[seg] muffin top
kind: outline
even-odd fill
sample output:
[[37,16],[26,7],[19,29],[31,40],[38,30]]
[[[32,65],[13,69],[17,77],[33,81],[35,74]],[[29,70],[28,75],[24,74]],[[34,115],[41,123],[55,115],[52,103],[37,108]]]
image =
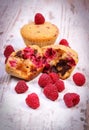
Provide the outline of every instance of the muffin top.
[[40,25],[33,23],[35,22],[31,22],[31,23],[24,25],[21,29],[21,33],[24,38],[30,40],[44,40],[45,39],[50,40],[50,38],[57,37],[58,35],[59,30],[58,29],[56,25],[49,23],[51,22],[46,22],[43,24],[38,24]]

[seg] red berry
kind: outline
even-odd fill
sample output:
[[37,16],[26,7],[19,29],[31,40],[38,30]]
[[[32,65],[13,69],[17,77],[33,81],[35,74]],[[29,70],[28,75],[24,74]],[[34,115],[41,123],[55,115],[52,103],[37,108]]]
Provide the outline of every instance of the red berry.
[[14,46],[9,45],[7,46],[6,47],[4,51],[4,55],[7,59],[9,57],[11,53],[15,51],[13,47]]
[[49,75],[51,78],[54,84],[59,78],[58,74],[54,72],[50,72]]
[[15,87],[15,91],[19,94],[26,92],[28,89],[28,87],[25,81],[24,80],[20,80]]
[[47,98],[53,101],[55,101],[58,97],[58,91],[55,85],[51,83],[49,84],[47,84],[44,89],[43,92]]
[[32,108],[35,109],[39,107],[40,105],[39,98],[37,94],[36,93],[32,93],[30,94],[29,94],[25,100],[27,105]]
[[63,81],[59,79],[59,80],[56,81],[55,86],[57,87],[58,91],[58,92],[62,92],[65,88],[64,82]]
[[44,88],[47,84],[52,83],[52,80],[48,74],[44,73],[40,76],[40,77],[38,81],[38,83],[40,86],[40,87]]
[[46,21],[45,20],[44,16],[40,13],[36,13],[34,20],[35,24],[42,24]]
[[65,103],[68,108],[69,106],[69,108],[74,106],[78,104],[80,100],[80,96],[78,94],[74,93],[66,93],[63,98]]
[[74,83],[78,86],[83,86],[86,80],[84,75],[81,73],[78,72],[73,75],[73,79]]
[[69,46],[69,44],[67,40],[66,39],[62,39],[59,43],[61,45]]

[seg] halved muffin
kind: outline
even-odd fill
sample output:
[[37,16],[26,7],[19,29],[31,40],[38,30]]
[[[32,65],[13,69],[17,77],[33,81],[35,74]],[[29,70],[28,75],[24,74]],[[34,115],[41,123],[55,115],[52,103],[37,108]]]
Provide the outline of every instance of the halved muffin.
[[72,49],[69,47],[67,47],[63,45],[52,45],[50,46],[46,46],[42,48],[42,50],[44,57],[45,60],[44,61],[45,66],[43,70],[43,72],[47,73],[54,72],[58,73],[58,74],[61,79],[65,79],[68,78],[75,67],[78,61],[78,56],[77,52]]
[[35,45],[31,45],[33,46],[26,47],[23,49],[13,52],[12,53],[9,57],[6,64],[6,72],[11,75],[25,80],[31,80],[37,76],[40,72],[42,72],[43,67],[42,60],[42,53],[41,49],[37,46]]

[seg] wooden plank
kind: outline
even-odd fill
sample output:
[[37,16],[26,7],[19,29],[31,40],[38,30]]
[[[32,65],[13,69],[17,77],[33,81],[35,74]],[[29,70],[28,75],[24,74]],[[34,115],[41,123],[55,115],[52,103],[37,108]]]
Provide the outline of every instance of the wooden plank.
[[[87,0],[55,0],[28,0],[26,1],[22,0],[16,1],[18,0],[0,0],[0,56],[0,118],[0,130],[56,130],[67,130],[65,129],[72,130],[80,130],[78,129],[84,130],[88,130],[89,128],[89,101],[88,103],[89,97],[89,81],[88,76],[89,78],[89,71],[88,73],[89,68],[88,63],[89,56],[88,52],[89,48],[89,43],[88,45],[89,37],[89,1]],[[17,49],[25,46],[25,45],[20,34],[20,28],[25,24],[29,22],[34,20],[34,16],[36,12],[40,12],[44,15],[46,20],[51,22],[57,25],[59,29],[60,33],[58,38],[56,42],[57,45],[62,38],[66,38],[69,42],[71,47],[77,51],[79,55],[79,62],[74,72],[78,71],[83,72],[86,76],[87,80],[85,86],[82,88],[75,87],[71,79],[71,76],[67,81],[66,79],[65,84],[69,86],[68,91],[73,91],[78,92],[81,96],[81,101],[79,105],[71,109],[67,109],[64,105],[62,98],[63,94],[67,92],[67,88],[64,93],[60,94],[58,101],[54,102],[52,102],[46,99],[43,94],[41,89],[40,88],[37,84],[38,78],[33,80],[33,81],[27,83],[29,86],[29,91],[26,93],[21,95],[17,95],[14,90],[14,88],[18,80],[13,77],[11,77],[5,72],[5,68],[3,52],[6,45],[11,44]],[[25,103],[25,99],[27,95],[32,92],[37,92],[40,98],[41,105],[39,109],[35,110],[33,110],[27,107]]]

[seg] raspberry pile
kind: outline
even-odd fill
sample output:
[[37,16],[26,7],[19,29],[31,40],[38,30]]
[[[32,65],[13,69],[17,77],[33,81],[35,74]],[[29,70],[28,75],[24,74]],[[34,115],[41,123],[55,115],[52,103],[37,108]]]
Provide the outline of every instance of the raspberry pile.
[[38,82],[39,86],[43,88],[43,92],[46,97],[51,100],[54,101],[57,99],[59,94],[58,93],[58,92],[62,92],[65,88],[65,85],[63,81],[59,79],[59,77],[57,73],[53,72],[52,72],[48,74],[44,73],[40,76]]
[[[57,73],[53,72],[52,72],[48,74],[47,73],[43,73],[39,78],[38,82],[39,86],[43,88],[43,92],[46,97],[51,100],[54,101],[59,97],[59,93],[63,91],[65,89],[65,85],[63,81],[63,80],[60,79]],[[80,95],[76,93],[67,93],[65,94],[64,94],[63,98],[65,105],[69,108],[76,106],[80,101]],[[79,86],[83,86],[85,82],[85,76],[81,73],[75,73],[73,76],[73,80],[75,84]]]
[[[59,77],[57,73],[53,72],[52,72],[48,74],[47,73],[43,73],[39,78],[38,83],[41,88],[43,88],[43,92],[45,96],[46,97],[51,100],[54,101],[58,99],[59,95],[59,93],[63,91],[65,89],[65,85],[63,81],[64,80],[59,79]],[[64,94],[63,98],[65,105],[69,108],[76,106],[80,101],[80,95],[76,93],[71,93],[67,92],[69,93]],[[30,95],[29,93],[25,100],[26,104],[31,108],[33,109],[37,109],[40,105],[40,101],[38,95],[35,93],[31,93]],[[21,80],[16,84],[15,89],[16,93],[20,94],[25,93],[28,89],[29,88],[25,81],[23,80]],[[78,72],[74,74],[73,77],[74,83],[79,86],[82,86],[85,82],[85,76],[81,73]]]

